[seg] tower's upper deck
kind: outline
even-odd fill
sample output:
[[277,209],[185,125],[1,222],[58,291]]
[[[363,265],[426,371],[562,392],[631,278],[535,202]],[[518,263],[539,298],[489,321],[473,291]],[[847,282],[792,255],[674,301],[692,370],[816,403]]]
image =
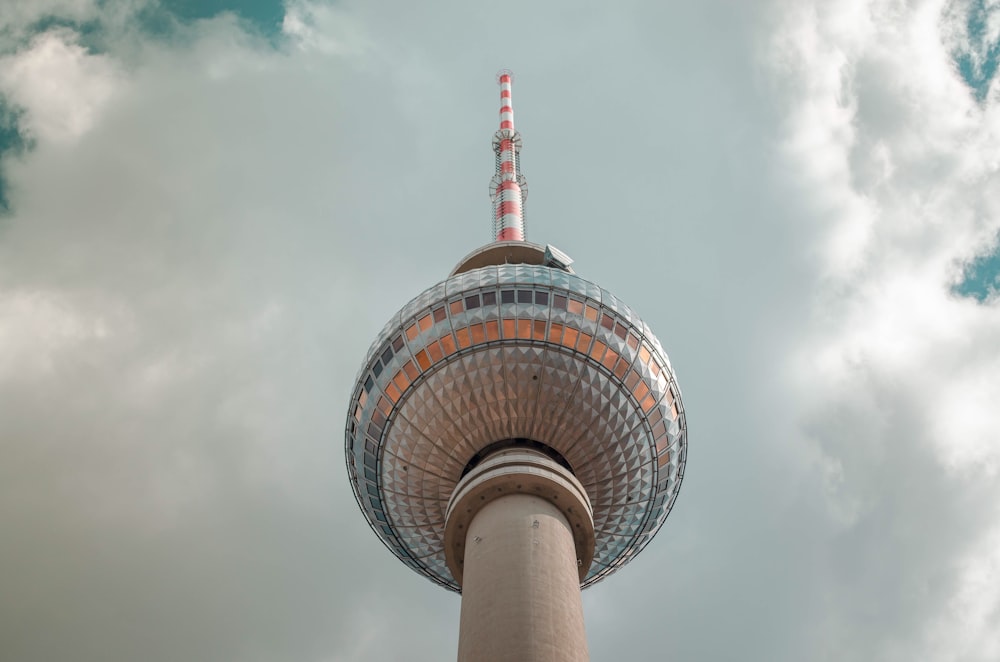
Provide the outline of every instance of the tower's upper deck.
[[565,458],[591,498],[597,535],[594,561],[584,581],[585,587],[609,574],[643,548],[661,526],[675,499],[686,460],[686,427],[680,393],[666,355],[648,326],[626,305],[609,292],[563,269],[531,264],[488,265],[457,274],[421,293],[391,319],[369,350],[352,397],[346,433],[348,467],[356,497],[373,528],[386,545],[407,564],[446,588],[459,589],[446,565],[443,544],[446,506],[468,462],[487,446],[504,439],[523,438],[546,444]]
[[447,279],[425,290],[391,319],[373,343],[358,374],[349,409],[346,433],[347,465],[354,493],[363,512],[380,539],[405,563],[444,587],[460,589],[446,563],[444,544],[447,505],[464,473],[477,460],[504,443],[528,444],[558,459],[583,486],[593,511],[593,562],[579,561],[583,587],[600,580],[631,559],[657,532],[673,505],[684,471],[687,449],[685,417],[679,389],[665,352],[647,325],[624,303],[607,291],[573,273],[569,258],[556,249],[524,242],[523,206],[526,183],[519,170],[521,137],[514,129],[509,72],[501,72],[500,129],[494,137],[497,170],[490,187],[494,208],[494,242],[467,255]]

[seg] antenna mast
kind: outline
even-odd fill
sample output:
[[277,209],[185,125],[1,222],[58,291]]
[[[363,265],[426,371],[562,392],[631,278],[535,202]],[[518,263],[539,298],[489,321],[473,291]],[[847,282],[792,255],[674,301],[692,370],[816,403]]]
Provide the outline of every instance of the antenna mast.
[[500,128],[494,135],[492,143],[495,154],[496,170],[490,184],[490,193],[493,204],[494,231],[495,241],[515,240],[524,241],[524,227],[523,208],[527,193],[527,184],[519,168],[519,154],[522,144],[521,136],[514,126],[511,96],[512,72],[505,69],[497,73],[497,80],[501,88]]

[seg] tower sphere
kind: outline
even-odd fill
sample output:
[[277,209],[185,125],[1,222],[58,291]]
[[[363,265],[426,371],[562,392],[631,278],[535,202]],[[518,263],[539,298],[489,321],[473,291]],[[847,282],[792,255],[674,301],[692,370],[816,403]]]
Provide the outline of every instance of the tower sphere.
[[[446,549],[446,515],[457,485],[485,458],[506,447],[535,449],[567,468],[583,488],[592,508],[594,539],[576,541],[582,587],[601,581],[635,556],[659,530],[674,503],[684,471],[687,448],[685,416],[680,391],[668,359],[655,335],[632,309],[608,291],[576,275],[557,251],[524,241],[497,241],[468,255],[446,279],[422,292],[391,318],[368,351],[352,393],[346,429],[347,466],[355,496],[368,521],[383,543],[408,566],[446,588],[460,592],[461,583],[448,567],[457,551]],[[534,488],[514,482],[495,488],[512,492]]]

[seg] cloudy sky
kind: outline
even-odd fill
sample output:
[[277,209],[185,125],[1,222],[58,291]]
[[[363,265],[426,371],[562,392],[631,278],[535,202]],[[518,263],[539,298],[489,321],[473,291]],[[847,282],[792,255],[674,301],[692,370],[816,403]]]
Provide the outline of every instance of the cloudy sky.
[[402,566],[371,534],[350,493],[343,461],[343,429],[350,388],[368,344],[392,313],[490,236],[491,135],[497,123],[499,67],[515,70],[514,101],[531,195],[526,207],[529,240],[557,245],[575,259],[577,271],[631,303],[658,333],[677,371],[688,413],[690,455],[680,499],[660,534],[633,563],[583,594],[593,660],[1000,660],[1000,160],[1000,3],[996,0],[744,0],[511,3],[282,0],[0,0],[0,658],[12,662],[328,662],[451,659],[455,654],[460,600]]

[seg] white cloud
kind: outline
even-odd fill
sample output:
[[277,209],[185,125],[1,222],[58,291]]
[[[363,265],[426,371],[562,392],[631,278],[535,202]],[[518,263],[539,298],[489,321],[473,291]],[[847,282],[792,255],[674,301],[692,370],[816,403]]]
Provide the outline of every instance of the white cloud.
[[370,45],[360,26],[352,17],[350,13],[340,10],[331,4],[309,0],[292,0],[286,4],[286,11],[282,24],[282,33],[290,38],[298,49],[317,52],[326,55],[361,55]]
[[26,111],[22,127],[31,137],[44,142],[64,142],[76,140],[91,127],[97,115],[121,83],[122,76],[119,68],[109,56],[89,52],[77,42],[77,35],[68,29],[48,31],[35,37],[28,48],[0,58],[0,90],[12,103]]
[[[959,580],[957,590],[942,610],[938,622],[932,625],[926,638],[937,659],[980,660],[984,662],[1000,657],[1000,634],[996,626],[996,619],[1000,609],[1000,597],[996,589],[1000,581],[1000,526],[984,534],[978,544],[965,557],[958,560]],[[1000,521],[1000,513],[994,513],[994,521]]]
[[15,376],[30,377],[53,372],[62,353],[78,351],[80,345],[93,340],[102,340],[109,335],[107,319],[100,315],[94,315],[92,311],[76,311],[72,309],[73,303],[62,297],[47,297],[42,293],[14,292],[0,295],[0,320],[4,321],[0,327],[0,379],[10,379]]
[[[823,248],[826,263],[809,340],[799,346],[798,377],[812,404],[801,413],[837,478],[827,486],[832,511],[841,512],[845,496],[855,504],[847,531],[859,532],[884,520],[893,492],[886,475],[914,472],[929,453],[946,483],[931,478],[913,490],[953,490],[964,484],[995,503],[1000,494],[993,484],[1000,461],[994,433],[1000,428],[1000,413],[989,404],[999,397],[997,377],[1000,310],[955,297],[950,291],[962,264],[985,249],[1000,228],[1000,177],[997,170],[997,105],[977,106],[953,64],[948,40],[964,28],[964,15],[947,12],[944,2],[920,2],[911,6],[878,1],[864,3],[869,19],[844,35],[831,26],[857,25],[858,3],[800,10],[778,34],[777,71],[793,120],[786,125],[785,152],[829,237]],[[994,606],[982,587],[982,575],[995,569],[994,546],[986,541],[1000,523],[994,510],[979,506],[968,513],[963,536],[936,547],[938,556],[963,555],[963,565],[924,597],[914,623],[935,624],[936,649],[933,658],[888,626],[874,638],[873,647],[885,659],[989,659],[996,645],[979,625]],[[926,543],[920,531],[907,529],[905,510],[924,500],[915,492],[893,517],[901,552]],[[901,570],[880,569],[903,587],[923,581],[920,562],[903,560]],[[847,611],[830,623],[826,637],[847,635],[861,624]],[[935,506],[954,519],[969,504],[944,493]],[[821,10],[836,14],[817,21]],[[885,540],[886,553],[896,546]]]

